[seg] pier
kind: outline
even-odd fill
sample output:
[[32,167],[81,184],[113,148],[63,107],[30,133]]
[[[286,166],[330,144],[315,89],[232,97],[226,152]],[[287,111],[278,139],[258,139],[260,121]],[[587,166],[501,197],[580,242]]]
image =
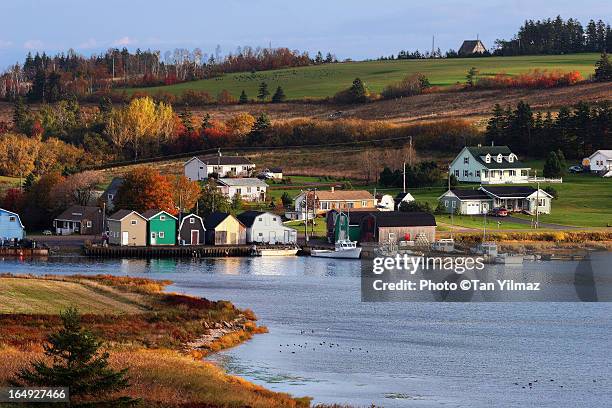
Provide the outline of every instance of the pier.
[[217,257],[239,257],[252,256],[253,245],[204,246],[104,246],[84,245],[83,250],[84,254],[91,257],[110,258],[194,258]]
[[49,255],[49,250],[46,248],[32,248],[14,247],[10,247],[0,247],[0,257],[17,257],[21,258],[36,257],[45,257]]

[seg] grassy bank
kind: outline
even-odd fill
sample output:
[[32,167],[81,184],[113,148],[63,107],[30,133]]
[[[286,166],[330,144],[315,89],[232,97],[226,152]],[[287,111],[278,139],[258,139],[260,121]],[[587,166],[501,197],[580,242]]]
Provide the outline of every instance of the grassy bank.
[[121,394],[140,399],[142,407],[309,407],[310,398],[296,399],[286,394],[273,392],[224,373],[217,366],[201,361],[201,357],[207,353],[236,345],[265,330],[255,324],[255,317],[252,312],[235,308],[231,303],[223,301],[216,302],[161,291],[170,282],[136,278],[101,276],[42,277],[5,275],[0,277],[0,368],[0,386],[6,385],[18,370],[37,358],[44,358],[41,348],[48,334],[57,330],[61,323],[57,312],[69,306],[78,307],[82,314],[83,324],[104,341],[111,356],[111,365],[115,368],[129,368],[130,387]]
[[466,74],[470,67],[476,67],[482,75],[490,75],[502,72],[513,75],[527,72],[534,69],[560,70],[565,71],[577,70],[585,77],[592,75],[599,54],[587,54],[526,56],[428,60],[406,60],[353,62],[249,73],[240,73],[228,74],[218,78],[157,87],[132,89],[128,92],[142,91],[153,94],[160,92],[179,94],[187,90],[207,91],[214,97],[224,88],[237,98],[244,89],[250,98],[255,99],[260,82],[267,82],[271,89],[282,86],[288,99],[321,98],[332,96],[341,89],[347,88],[356,77],[361,77],[372,91],[379,92],[387,85],[413,73],[421,72],[428,76],[433,86],[449,86],[459,82],[464,83]]

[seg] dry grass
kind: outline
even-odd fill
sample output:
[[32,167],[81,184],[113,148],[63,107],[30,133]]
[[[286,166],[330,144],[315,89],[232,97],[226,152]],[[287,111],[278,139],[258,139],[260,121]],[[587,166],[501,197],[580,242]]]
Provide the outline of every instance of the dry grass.
[[[265,408],[286,407],[291,408],[308,407],[310,402],[309,398],[295,399],[287,394],[273,392],[238,378],[226,375],[221,369],[211,363],[196,361],[189,357],[180,355],[174,351],[157,349],[153,350],[133,349],[112,351],[110,361],[114,368],[129,368],[130,387],[121,394],[142,400],[141,407],[242,407]],[[0,348],[0,380],[0,384],[6,384],[16,371],[28,365],[30,360],[42,357],[40,352],[26,352],[10,348]]]

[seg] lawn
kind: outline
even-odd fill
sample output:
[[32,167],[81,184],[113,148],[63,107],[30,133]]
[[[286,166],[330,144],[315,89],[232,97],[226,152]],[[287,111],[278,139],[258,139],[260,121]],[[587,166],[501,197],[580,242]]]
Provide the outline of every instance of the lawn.
[[[308,227],[308,232],[309,236],[326,237],[327,232],[327,228],[325,218],[316,218],[315,221],[314,230],[311,222],[309,222]],[[285,224],[285,225],[293,228],[297,230],[299,234],[304,234],[304,221],[292,221]]]
[[517,74],[536,69],[558,69],[563,71],[578,70],[585,78],[593,73],[599,54],[586,54],[529,56],[428,60],[407,60],[352,62],[247,73],[235,73],[212,79],[189,82],[167,86],[131,89],[128,92],[140,91],[154,94],[161,91],[176,94],[189,90],[205,91],[215,96],[224,88],[237,98],[243,89],[250,99],[255,99],[260,82],[266,82],[272,91],[278,86],[282,86],[288,99],[313,98],[322,98],[334,95],[338,91],[349,86],[356,77],[363,79],[371,91],[380,92],[388,84],[399,80],[408,75],[418,72],[424,73],[433,85],[446,86],[465,82],[466,71],[473,66],[479,70],[481,75],[489,75],[497,73]]
[[92,283],[86,284],[82,283],[37,279],[0,278],[0,313],[45,313],[56,314],[70,306],[76,307],[84,313],[138,313],[145,310],[136,303],[134,298],[107,288],[102,288]]

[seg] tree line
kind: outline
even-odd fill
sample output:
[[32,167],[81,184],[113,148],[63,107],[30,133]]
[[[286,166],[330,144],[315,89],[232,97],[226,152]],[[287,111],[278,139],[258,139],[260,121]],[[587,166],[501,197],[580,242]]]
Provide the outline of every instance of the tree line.
[[15,64],[0,75],[0,98],[13,100],[20,96],[27,96],[29,100],[36,102],[53,102],[71,95],[82,97],[120,87],[141,87],[165,85],[188,81],[211,78],[234,72],[250,72],[337,62],[337,58],[330,52],[325,56],[319,51],[313,59],[308,53],[286,48],[256,48],[245,46],[223,56],[219,47],[212,53],[208,54],[197,48],[191,50],[180,48],[165,52],[163,56],[159,50],[137,50],[132,53],[126,48],[121,49],[114,48],[100,54],[87,57],[70,50],[51,56],[44,53],[28,54],[22,64]]
[[581,101],[573,106],[562,106],[556,115],[549,111],[545,113],[533,111],[529,104],[520,101],[514,109],[509,106],[504,109],[501,105],[496,104],[487,125],[485,136],[487,144],[507,145],[515,152],[533,157],[546,157],[550,151],[561,151],[567,158],[578,159],[591,155],[595,150],[608,148],[612,143],[612,105],[607,101],[590,105]]

